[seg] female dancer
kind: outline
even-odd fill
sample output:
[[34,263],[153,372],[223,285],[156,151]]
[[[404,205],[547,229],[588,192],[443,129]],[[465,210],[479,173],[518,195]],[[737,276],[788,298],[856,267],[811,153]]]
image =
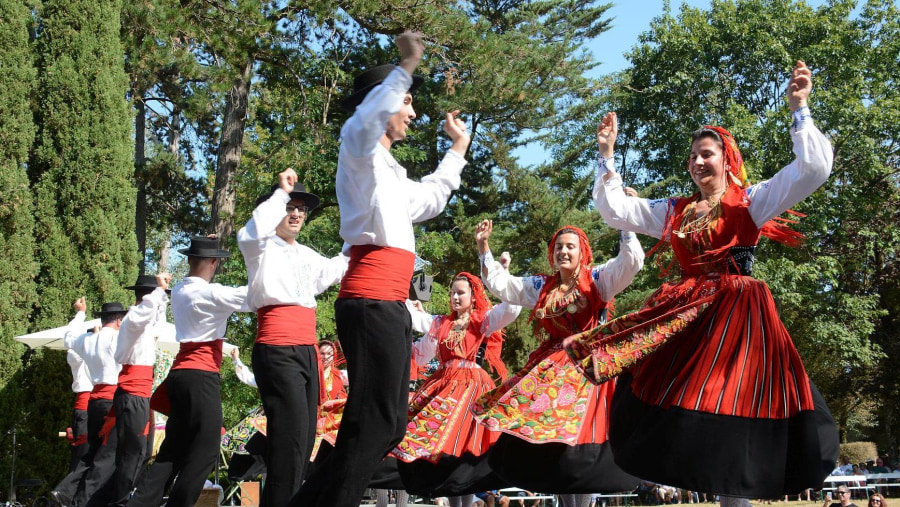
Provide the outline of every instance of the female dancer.
[[771,220],[812,193],[827,180],[832,163],[831,144],[814,125],[807,106],[812,74],[803,62],[796,63],[787,89],[794,122],[792,134],[796,159],[768,181],[749,186],[741,156],[729,131],[719,127],[704,127],[694,133],[688,170],[699,191],[692,196],[651,201],[626,197],[612,163],[617,126],[615,113],[606,114],[598,130],[600,161],[594,192],[595,205],[609,225],[662,239],[658,245],[671,246],[681,274],[679,281],[663,284],[641,310],[566,340],[566,346],[574,361],[595,381],[602,382],[623,371],[613,402],[610,439],[617,464],[627,472],[652,481],[688,489],[736,497],[773,498],[821,485],[838,455],[837,431],[823,399],[809,380],[789,335],[779,318],[767,284],[751,277],[755,247],[761,235],[794,244],[800,235]]
[[624,473],[613,463],[611,453],[607,450],[608,402],[613,393],[614,383],[595,385],[588,381],[567,357],[561,341],[572,333],[589,329],[603,321],[612,298],[629,285],[643,264],[644,253],[633,233],[622,233],[619,256],[601,265],[591,267],[593,256],[585,233],[577,227],[567,226],[557,231],[548,245],[548,259],[557,271],[553,274],[521,278],[511,276],[493,262],[488,243],[493,223],[486,219],[475,229],[486,287],[503,301],[532,308],[530,319],[543,343],[530,355],[525,368],[475,403],[475,412],[491,432],[501,432],[489,463],[500,477],[520,488],[547,493],[588,494],[577,500],[566,494],[563,499],[566,503],[578,501],[579,506],[590,499],[589,493],[633,490],[638,481]]
[[[522,307],[504,303],[494,307],[487,298],[483,285],[476,276],[464,272],[454,276],[450,292],[450,314],[433,316],[417,308],[410,310],[414,330],[427,334],[414,345],[413,354],[418,364],[424,364],[437,354],[441,366],[411,396],[406,436],[391,454],[399,460],[398,467],[407,490],[413,493],[434,496],[450,495],[451,504],[471,505],[471,494],[501,485],[491,472],[485,455],[496,438],[475,421],[471,408],[473,402],[496,385],[482,365],[485,361],[501,379],[506,377],[506,369],[500,358],[502,342],[502,328],[516,319]],[[468,498],[451,495],[469,495]]]

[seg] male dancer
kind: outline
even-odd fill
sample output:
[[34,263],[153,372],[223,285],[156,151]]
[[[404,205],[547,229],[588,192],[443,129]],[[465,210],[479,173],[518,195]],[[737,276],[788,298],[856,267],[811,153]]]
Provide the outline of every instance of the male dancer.
[[221,259],[229,257],[230,252],[219,249],[218,239],[205,237],[191,238],[190,248],[178,250],[188,257],[189,273],[172,291],[171,303],[176,335],[180,348],[168,376],[152,397],[151,407],[168,413],[165,438],[155,461],[128,503],[128,507],[159,507],[167,483],[174,479],[167,503],[167,507],[192,507],[200,496],[205,480],[215,465],[221,438],[222,416],[219,369],[222,359],[222,346],[228,319],[233,312],[246,311],[247,287],[233,288],[211,282]]
[[71,454],[69,472],[73,472],[88,450],[87,415],[88,404],[93,385],[89,372],[82,358],[72,350],[67,350],[67,361],[71,369],[73,378],[72,389],[76,396],[73,411],[73,418],[70,437],[71,445]]
[[341,105],[355,114],[342,127],[336,186],[341,215],[341,236],[350,247],[350,261],[335,308],[338,336],[347,361],[350,391],[333,452],[291,501],[291,506],[357,507],[375,469],[405,434],[411,349],[410,338],[411,320],[405,306],[413,270],[415,243],[412,224],[432,218],[442,211],[452,191],[458,188],[470,138],[464,123],[449,112],[443,127],[453,143],[435,172],[415,182],[406,178],[406,171],[389,153],[393,143],[404,139],[410,123],[416,116],[410,95],[424,80],[412,75],[423,55],[422,34],[406,32],[396,39],[401,56],[400,66],[381,65],[356,76],[353,93]]
[[117,444],[110,506],[123,507],[127,504],[145,458],[150,422],[150,412],[149,403],[152,390],[154,364],[156,357],[157,324],[165,321],[165,314],[168,298],[166,292],[172,276],[167,273],[161,273],[155,276],[140,275],[135,285],[125,288],[135,291],[136,305],[130,308],[123,321],[119,331],[115,359],[122,366],[113,403]]
[[342,255],[328,259],[296,241],[308,213],[319,205],[321,198],[307,191],[292,168],[279,173],[279,184],[269,193],[259,198],[251,219],[238,233],[238,243],[246,263],[248,278],[248,307],[258,315],[258,331],[252,354],[252,366],[267,418],[266,453],[267,475],[260,503],[261,507],[284,507],[300,487],[314,442],[320,392],[320,376],[317,351],[315,297],[340,280],[346,270],[348,258]]
[[98,315],[101,319],[101,329],[95,333],[84,333],[86,304],[85,297],[80,297],[73,305],[76,313],[67,330],[64,341],[66,348],[73,351],[81,357],[87,366],[93,385],[87,406],[88,418],[87,430],[88,438],[88,451],[72,473],[68,474],[50,494],[62,507],[75,506],[101,505],[108,501],[108,492],[104,488],[113,474],[116,449],[116,436],[114,430],[110,433],[103,431],[106,418],[113,403],[113,396],[116,390],[119,367],[114,358],[118,331],[127,309],[120,303],[104,303]]

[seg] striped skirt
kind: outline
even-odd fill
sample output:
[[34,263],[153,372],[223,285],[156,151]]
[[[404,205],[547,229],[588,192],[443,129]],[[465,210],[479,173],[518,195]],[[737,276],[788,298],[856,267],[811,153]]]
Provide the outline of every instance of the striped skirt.
[[[627,472],[647,480],[701,492],[756,498],[770,498],[818,487],[833,468],[839,447],[836,426],[821,396],[810,381],[787,330],[779,318],[772,295],[764,282],[745,276],[687,278],[678,284],[666,284],[655,293],[641,310],[606,324],[607,328],[621,327],[615,333],[596,331],[579,345],[594,354],[594,361],[578,360],[578,347],[568,349],[575,362],[592,371],[608,369],[607,364],[626,364],[612,403],[610,439],[616,462]],[[617,358],[612,356],[624,350],[627,354]],[[696,312],[678,311],[694,307]]]

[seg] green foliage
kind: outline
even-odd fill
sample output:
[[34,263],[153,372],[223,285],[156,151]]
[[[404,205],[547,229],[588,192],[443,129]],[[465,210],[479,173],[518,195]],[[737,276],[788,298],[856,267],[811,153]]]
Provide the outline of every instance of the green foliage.
[[[0,70],[0,148],[0,250],[2,257],[0,264],[0,406],[4,407],[0,414],[0,455],[6,457],[12,454],[12,443],[7,431],[15,426],[22,412],[18,410],[26,399],[19,386],[22,370],[21,358],[25,347],[12,339],[16,336],[27,332],[31,306],[37,297],[34,279],[38,268],[34,258],[34,207],[25,167],[35,134],[35,128],[30,102],[36,87],[36,73],[30,48],[28,29],[31,21],[28,5],[20,0],[0,3]],[[7,459],[0,459],[0,469],[7,470]]]
[[840,454],[849,457],[851,463],[862,463],[870,459],[875,459],[878,455],[876,446],[874,442],[866,442],[858,441],[854,442],[844,443],[840,445]]
[[128,88],[119,36],[121,2],[50,1],[43,3],[38,32],[38,47],[40,76],[37,145],[29,167],[29,173],[39,205],[36,209],[38,252],[41,268],[38,278],[40,291],[34,326],[58,326],[70,318],[72,301],[82,295],[87,296],[89,309],[96,309],[103,301],[128,301],[123,287],[134,281],[137,265],[134,225],[134,195],[130,108],[124,97]]
[[[762,242],[755,275],[769,283],[785,322],[812,377],[827,399],[845,438],[850,434],[869,435],[884,446],[895,448],[898,435],[882,432],[887,421],[896,421],[896,405],[897,379],[884,352],[896,342],[896,316],[896,288],[898,217],[898,124],[897,120],[898,10],[891,2],[870,1],[853,17],[854,2],[837,0],[814,10],[802,2],[779,0],[715,0],[709,10],[683,7],[677,15],[667,12],[655,19],[630,52],[631,67],[612,79],[609,90],[584,106],[595,113],[582,122],[574,141],[571,126],[554,134],[561,154],[578,153],[593,143],[596,121],[605,110],[616,110],[621,123],[616,160],[627,183],[642,186],[647,197],[662,197],[694,192],[684,169],[691,131],[704,124],[724,124],[735,134],[753,182],[766,179],[791,161],[790,116],[784,96],[791,66],[802,58],[813,71],[813,92],[809,103],[817,125],[831,138],[835,151],[834,171],[824,188],[794,208],[808,215],[797,226],[808,238],[799,250]],[[874,410],[882,424],[873,424]]]

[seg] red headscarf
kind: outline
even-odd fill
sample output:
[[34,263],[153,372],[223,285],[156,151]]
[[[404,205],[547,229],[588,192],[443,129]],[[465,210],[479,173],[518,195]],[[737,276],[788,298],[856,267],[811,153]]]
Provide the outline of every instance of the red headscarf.
[[[480,329],[486,314],[493,306],[487,295],[481,280],[477,277],[467,272],[459,272],[452,281],[463,279],[467,281],[471,289],[470,326],[475,325]],[[490,366],[502,379],[506,378],[508,371],[500,356],[503,340],[503,330],[498,330],[486,338],[486,345],[484,358]],[[449,314],[445,322],[452,323],[458,316],[455,311]]]
[[[577,286],[579,291],[588,299],[590,308],[601,308],[608,304],[603,300],[596,286],[591,279],[591,265],[593,261],[592,250],[588,239],[583,229],[570,225],[566,225],[555,232],[548,244],[547,258],[551,266],[555,265],[554,259],[555,245],[558,237],[562,234],[569,233],[574,234],[578,237],[581,255],[579,261]],[[537,303],[529,316],[529,321],[533,321],[537,310],[545,306],[547,298],[561,283],[561,278],[557,272],[553,275],[543,275],[545,282],[541,290]],[[540,322],[549,333],[549,323]],[[592,315],[594,320],[592,325],[596,324],[596,315]]]
[[[747,189],[750,185],[745,165],[740,151],[732,134],[724,127],[705,125],[702,129],[714,131],[721,139],[723,146],[723,155],[732,179],[731,183]],[[802,234],[793,230],[785,224],[798,223],[794,220],[777,217],[764,224],[761,228],[761,234],[775,241],[794,247],[799,246],[803,238]],[[806,215],[787,209],[787,213],[801,217]]]

